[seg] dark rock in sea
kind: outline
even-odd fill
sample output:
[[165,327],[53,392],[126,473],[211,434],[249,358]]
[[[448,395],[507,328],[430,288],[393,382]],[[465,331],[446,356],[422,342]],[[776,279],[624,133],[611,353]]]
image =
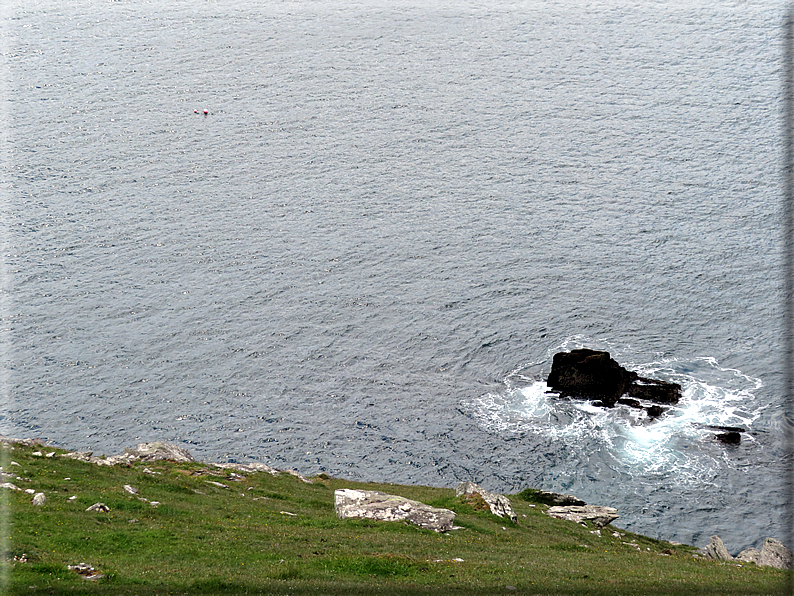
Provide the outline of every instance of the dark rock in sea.
[[641,403],[635,399],[626,398],[622,398],[617,400],[617,404],[625,405],[634,408],[641,409],[642,407]]
[[653,405],[647,408],[647,414],[649,418],[657,418],[664,414],[666,410],[660,406]]
[[550,388],[564,396],[595,399],[601,400],[606,406],[614,406],[617,400],[627,391],[628,387],[637,377],[636,373],[630,373],[610,357],[609,353],[587,349],[577,349],[570,352],[562,352],[555,354],[547,383]]
[[733,445],[737,445],[741,443],[741,436],[740,432],[733,431],[731,432],[723,433],[716,435],[716,439],[721,442],[727,444]]
[[637,377],[630,385],[627,390],[628,395],[637,398],[664,404],[676,404],[680,400],[681,394],[681,388],[679,384],[641,377]]
[[[564,397],[570,397],[597,400],[594,404],[605,407],[613,407],[623,395],[664,404],[677,404],[681,396],[681,388],[679,384],[640,377],[637,373],[627,370],[610,357],[609,352],[586,349],[577,349],[570,352],[562,352],[555,354],[547,383],[550,389]],[[633,405],[635,400],[625,400],[628,405]]]

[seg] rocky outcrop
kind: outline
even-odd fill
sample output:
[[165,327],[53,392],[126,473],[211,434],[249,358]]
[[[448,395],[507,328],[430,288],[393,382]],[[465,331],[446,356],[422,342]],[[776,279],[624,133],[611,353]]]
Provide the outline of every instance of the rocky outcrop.
[[792,569],[792,552],[779,541],[773,538],[767,538],[762,547],[758,558],[757,565],[762,566],[769,566],[780,569]]
[[337,489],[335,493],[335,511],[338,517],[343,519],[350,518],[360,518],[384,521],[406,521],[423,528],[441,532],[452,530],[455,513],[449,510],[431,507],[422,503],[399,496],[391,495],[378,491],[371,491],[348,489]]
[[750,547],[742,551],[736,558],[736,560],[744,562],[753,563],[757,564],[761,553],[761,551],[754,547]]
[[163,460],[173,461],[182,463],[195,461],[191,454],[185,449],[176,445],[164,442],[139,443],[136,448],[125,448],[125,455],[136,457],[139,461],[148,462]]
[[740,561],[750,563],[755,563],[759,566],[768,566],[780,569],[792,569],[794,561],[791,551],[779,541],[773,538],[767,538],[760,551],[756,548],[751,547],[744,550],[734,559],[730,554],[719,536],[713,535],[709,545],[700,550],[700,554],[710,559],[725,561]]
[[[659,404],[677,404],[681,397],[681,386],[676,383],[641,377],[637,373],[627,370],[610,357],[609,352],[592,350],[583,348],[555,354],[547,383],[550,389],[562,396],[595,400],[597,405],[612,407],[626,394],[636,400],[624,400],[629,406],[642,407],[637,400],[641,399]],[[658,415],[658,408],[653,412]]]
[[517,517],[508,498],[503,495],[488,492],[483,489],[473,482],[463,482],[458,485],[456,489],[456,496],[463,497],[478,495],[489,508],[492,514],[502,517],[506,517],[515,523],[517,521]]
[[563,506],[570,505],[585,506],[586,502],[573,495],[559,493],[543,490],[530,488],[521,492],[518,496],[525,500],[538,502],[554,506]]
[[586,505],[582,506],[555,506],[547,508],[546,515],[560,519],[564,519],[582,524],[587,521],[592,522],[597,528],[603,528],[619,517],[615,508],[605,506]]
[[257,462],[247,464],[227,463],[214,463],[213,465],[219,468],[228,470],[230,469],[247,473],[265,472],[275,476],[285,472],[294,476],[305,483],[311,484],[312,482],[295,470],[288,470],[284,471],[275,469],[263,463]]
[[702,549],[701,553],[707,558],[715,560],[732,561],[733,558],[728,551],[720,537],[715,535],[710,538],[710,544]]

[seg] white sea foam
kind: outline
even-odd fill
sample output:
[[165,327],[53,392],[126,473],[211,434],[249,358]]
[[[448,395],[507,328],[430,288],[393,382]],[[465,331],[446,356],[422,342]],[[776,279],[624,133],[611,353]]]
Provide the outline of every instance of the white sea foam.
[[[737,370],[721,367],[713,357],[687,360],[670,359],[626,366],[642,375],[681,383],[683,396],[677,405],[667,407],[666,413],[658,419],[650,419],[644,410],[619,405],[613,408],[596,407],[591,401],[569,400],[551,392],[545,382],[537,380],[521,387],[513,387],[510,379],[504,392],[485,394],[465,405],[487,430],[502,434],[532,433],[556,441],[563,441],[569,448],[581,450],[583,456],[604,449],[623,472],[632,475],[666,475],[674,473],[683,481],[703,482],[713,471],[730,465],[731,459],[723,457],[722,451],[731,448],[714,443],[713,437],[719,431],[711,427],[739,427],[751,432],[754,423],[761,415],[763,407],[755,398],[755,392],[763,386],[762,382]],[[754,441],[752,432],[742,434],[745,443]]]

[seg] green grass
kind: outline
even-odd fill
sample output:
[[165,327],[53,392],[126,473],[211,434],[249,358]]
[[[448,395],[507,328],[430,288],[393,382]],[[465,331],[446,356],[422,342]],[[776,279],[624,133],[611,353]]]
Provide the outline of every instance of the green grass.
[[[449,488],[359,483],[318,476],[310,485],[288,474],[256,473],[238,482],[222,470],[203,464],[151,463],[108,468],[59,457],[33,457],[34,449],[16,444],[4,457],[4,469],[26,479],[13,481],[18,487],[46,493],[47,501],[42,507],[32,506],[30,494],[2,489],[12,516],[5,527],[2,594],[292,594],[381,594],[399,595],[482,594],[775,594],[783,592],[785,573],[774,569],[693,559],[694,550],[622,531],[626,536],[614,537],[609,526],[596,537],[591,528],[548,517],[529,492],[510,499],[518,516],[517,525],[482,510],[476,500],[459,500]],[[379,490],[455,510],[458,529],[442,535],[403,523],[337,519],[333,509],[334,489],[355,488]],[[105,577],[90,582],[66,567],[83,562],[94,566]],[[112,509],[107,513],[85,512],[95,502],[103,502]],[[140,489],[137,496],[124,492],[125,483]],[[161,502],[157,508],[137,497]],[[223,482],[229,489],[217,487],[206,481]],[[160,475],[145,474],[144,466]]]

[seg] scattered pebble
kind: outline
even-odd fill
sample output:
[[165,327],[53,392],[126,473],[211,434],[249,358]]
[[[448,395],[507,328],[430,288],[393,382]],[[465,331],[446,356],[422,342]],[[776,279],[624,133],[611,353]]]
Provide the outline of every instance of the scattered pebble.
[[86,579],[92,580],[96,580],[102,578],[103,574],[97,572],[94,567],[85,563],[80,563],[76,565],[71,565],[67,566],[67,568],[74,571]]
[[43,505],[46,501],[47,500],[45,494],[40,492],[35,494],[32,500],[32,504],[38,506],[39,506]]
[[34,452],[31,454],[34,456],[40,457],[43,456],[42,452],[38,451]]
[[139,492],[138,489],[133,487],[129,485],[124,485],[123,487],[126,492],[132,494],[136,494]]
[[109,512],[111,508],[107,507],[104,503],[96,503],[85,510],[88,512],[89,511],[104,512]]
[[35,490],[31,489],[25,489],[24,493],[25,491],[28,494],[35,494]]

